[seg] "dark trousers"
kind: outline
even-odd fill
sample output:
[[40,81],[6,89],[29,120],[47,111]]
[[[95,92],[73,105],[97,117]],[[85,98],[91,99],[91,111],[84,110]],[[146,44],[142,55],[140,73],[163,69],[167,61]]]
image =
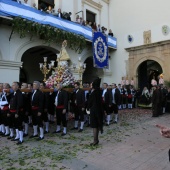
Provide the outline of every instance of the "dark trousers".
[[1,124],[4,124],[6,127],[7,121],[7,116],[8,110],[1,110],[1,116],[0,114],[1,119],[0,117],[1,121]]
[[9,128],[14,128],[14,123],[15,117],[15,113],[9,113],[9,116],[7,116],[7,126],[9,126]]
[[43,120],[42,118],[43,116],[41,112],[41,116],[38,116],[38,110],[32,110],[32,120],[33,126],[39,125],[37,126],[42,127],[43,127]]
[[29,121],[28,116],[25,112],[23,116],[23,121],[24,123],[28,123],[29,122],[28,119]]
[[54,115],[55,113],[55,106],[51,106],[48,108],[48,112],[50,115]]
[[43,114],[43,120],[44,122],[48,122],[48,114],[49,113],[45,112]]
[[81,122],[84,122],[84,111],[82,111],[82,107],[75,107],[74,112],[75,110],[75,121],[78,121],[80,119]]
[[118,114],[118,105],[113,103],[112,104],[112,109],[114,113],[114,114]]
[[63,114],[62,111],[63,113],[63,108],[56,108],[56,113],[57,121],[57,125],[61,125],[61,121],[63,126],[63,127],[67,127],[66,114],[67,113]]
[[110,115],[112,112],[111,106],[110,108],[109,105],[105,103],[103,103],[103,107],[105,112],[106,112],[107,115]]

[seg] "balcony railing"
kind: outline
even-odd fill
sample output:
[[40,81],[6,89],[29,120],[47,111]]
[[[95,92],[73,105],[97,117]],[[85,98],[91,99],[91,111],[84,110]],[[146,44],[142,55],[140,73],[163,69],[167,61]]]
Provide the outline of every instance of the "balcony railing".
[[[48,14],[39,10],[33,8],[25,5],[14,2],[10,0],[0,0],[0,15],[2,16],[11,17],[15,17],[19,16],[28,20],[34,21],[39,23],[52,26],[68,32],[70,32],[78,35],[82,35],[86,40],[91,41],[92,41],[92,29],[88,28],[90,27],[83,26],[73,22],[63,19],[61,19],[51,14]],[[112,37],[108,36],[108,46],[111,48],[117,49],[117,39],[114,37]]]

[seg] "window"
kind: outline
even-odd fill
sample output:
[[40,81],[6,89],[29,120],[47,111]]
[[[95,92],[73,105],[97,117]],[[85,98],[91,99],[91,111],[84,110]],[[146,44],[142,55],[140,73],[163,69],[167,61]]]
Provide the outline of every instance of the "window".
[[96,14],[88,10],[86,10],[86,21],[94,23],[95,21],[96,23]]
[[43,6],[44,10],[46,8],[48,8],[48,6],[52,6],[54,9],[54,4],[55,6],[54,1],[55,0],[38,0],[38,9],[40,9],[40,5]]

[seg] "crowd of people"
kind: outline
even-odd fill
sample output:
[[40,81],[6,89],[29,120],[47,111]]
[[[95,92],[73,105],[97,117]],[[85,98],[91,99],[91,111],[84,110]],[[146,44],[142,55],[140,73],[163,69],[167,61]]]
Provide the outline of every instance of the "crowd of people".
[[[56,123],[56,130],[52,133],[61,133],[61,137],[67,135],[67,124],[69,119],[74,119],[74,126],[69,130],[77,130],[80,134],[84,129],[84,125],[93,127],[94,141],[91,145],[95,145],[99,143],[98,137],[99,131],[103,132],[103,125],[109,126],[111,122],[118,123],[118,113],[120,109],[131,109],[138,106],[138,103],[142,102],[146,104],[152,102],[153,118],[163,114],[166,110],[170,112],[170,89],[167,90],[165,86],[159,85],[154,86],[150,92],[146,87],[145,87],[141,93],[139,89],[137,90],[131,85],[127,86],[119,84],[117,85],[113,83],[110,85],[103,83],[101,89],[99,79],[98,83],[84,84],[84,88],[80,88],[80,82],[75,82],[73,91],[69,92],[65,90],[61,84],[57,84],[56,89],[48,89],[43,82],[34,81],[33,84],[23,82],[21,85],[17,82],[13,82],[11,88],[8,83],[0,83],[0,131],[1,135],[13,141],[18,141],[18,145],[23,143],[23,137],[28,136],[29,123],[33,128],[33,133],[29,138],[37,138],[37,140],[44,140],[44,134],[49,133],[49,123]],[[39,136],[38,133],[38,127],[39,129]],[[15,130],[15,137],[14,134],[14,128]]]
[[[57,17],[71,21],[71,17],[72,13],[70,12],[62,12],[60,7],[57,12],[57,13],[55,12],[54,7],[54,6],[48,4],[42,1],[39,5],[39,9],[36,5],[36,3],[33,3],[32,7],[36,9],[38,10],[38,9],[47,13],[52,14]],[[94,31],[102,32],[103,33],[113,37],[114,35],[111,29],[110,28],[108,32],[107,33],[107,28],[103,26],[99,25],[101,24],[96,24],[96,22],[86,21],[81,17],[78,14],[76,17],[75,23],[77,23],[81,25],[86,26],[90,28]],[[24,0],[23,6],[24,5],[29,6],[31,7],[28,3],[28,0]],[[21,1],[19,0],[11,0],[17,2],[21,4]]]

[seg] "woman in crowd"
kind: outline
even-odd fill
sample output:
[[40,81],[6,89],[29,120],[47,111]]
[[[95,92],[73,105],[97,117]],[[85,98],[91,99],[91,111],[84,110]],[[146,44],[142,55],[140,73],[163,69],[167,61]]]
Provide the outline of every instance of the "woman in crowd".
[[90,111],[90,124],[93,129],[93,133],[94,139],[93,143],[89,144],[92,146],[94,146],[98,144],[99,142],[98,135],[100,130],[102,134],[103,132],[103,115],[102,100],[102,94],[100,90],[100,83],[101,79],[98,78],[93,82],[91,86],[92,86],[91,95],[90,95],[88,103],[87,110]]

